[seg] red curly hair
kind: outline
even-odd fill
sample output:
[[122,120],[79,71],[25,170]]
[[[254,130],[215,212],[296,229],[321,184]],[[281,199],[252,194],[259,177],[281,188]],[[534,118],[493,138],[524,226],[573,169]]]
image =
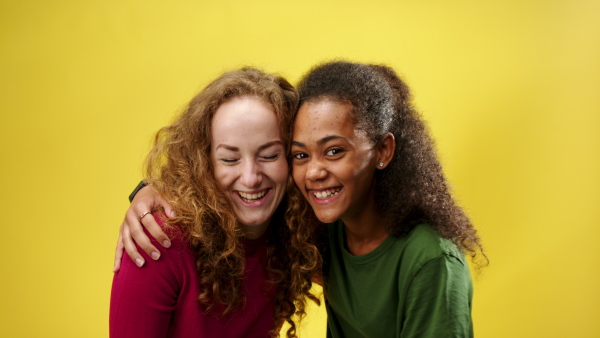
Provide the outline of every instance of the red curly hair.
[[[223,316],[244,306],[245,300],[242,291],[242,281],[245,261],[242,241],[243,233],[229,201],[217,186],[211,161],[211,121],[219,106],[235,97],[251,96],[259,99],[271,106],[279,121],[282,138],[288,152],[291,138],[290,125],[298,104],[298,93],[288,81],[279,76],[268,74],[254,68],[245,68],[226,73],[215,80],[193,98],[187,107],[172,124],[161,129],[156,134],[153,147],[146,160],[146,174],[156,191],[172,205],[177,217],[168,221],[168,226],[178,227],[197,256],[197,271],[200,277],[201,289],[198,299],[208,313],[217,303],[224,307]],[[273,278],[268,282],[270,287],[275,287],[275,326],[272,331],[272,336],[278,336],[278,330],[284,321],[290,323],[287,337],[296,337],[296,326],[293,319],[294,314],[300,319],[305,315],[306,298],[319,302],[310,292],[312,278],[315,272],[320,270],[321,261],[318,249],[309,241],[310,235],[298,224],[302,222],[291,208],[286,197],[277,209],[265,234],[267,249],[267,271]],[[294,188],[293,182],[290,177],[287,184],[288,192]]]

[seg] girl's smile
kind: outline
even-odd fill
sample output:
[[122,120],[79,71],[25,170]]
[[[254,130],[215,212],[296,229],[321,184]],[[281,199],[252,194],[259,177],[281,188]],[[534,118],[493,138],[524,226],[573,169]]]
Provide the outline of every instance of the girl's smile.
[[370,206],[373,202],[374,186],[374,175],[378,160],[378,153],[364,132],[357,128],[353,121],[351,104],[323,100],[316,102],[308,102],[303,104],[297,113],[293,131],[292,153],[293,159],[293,179],[311,205],[317,217],[323,222],[332,222],[338,219],[359,217],[366,210],[371,210]]

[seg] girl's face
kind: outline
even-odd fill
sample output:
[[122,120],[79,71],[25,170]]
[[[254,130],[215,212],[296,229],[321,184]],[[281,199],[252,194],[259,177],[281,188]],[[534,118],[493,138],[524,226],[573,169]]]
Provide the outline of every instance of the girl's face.
[[273,110],[269,105],[254,97],[237,97],[222,104],[216,111],[212,121],[211,132],[211,157],[216,181],[219,187],[231,201],[235,212],[248,238],[257,238],[263,235],[270,222],[271,218],[286,192],[286,184],[288,176],[288,166],[278,120]]
[[296,116],[293,132],[292,152],[293,160],[293,177],[296,184],[309,202],[320,221],[328,223],[342,218],[345,222],[360,220],[368,206],[374,205],[374,176],[378,160],[378,153],[364,131],[358,129],[352,120],[352,105],[326,100],[303,103]]

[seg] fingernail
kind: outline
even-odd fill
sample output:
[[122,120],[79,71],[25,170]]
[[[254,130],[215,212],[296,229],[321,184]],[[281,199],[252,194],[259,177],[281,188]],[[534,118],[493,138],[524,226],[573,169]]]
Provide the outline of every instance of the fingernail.
[[163,244],[163,246],[167,248],[171,246],[171,242],[168,240],[164,240],[162,244]]
[[157,260],[160,256],[161,255],[157,252],[153,252],[152,251],[151,256],[154,260]]
[[144,263],[143,259],[139,258],[138,258],[135,260],[138,267],[141,267]]

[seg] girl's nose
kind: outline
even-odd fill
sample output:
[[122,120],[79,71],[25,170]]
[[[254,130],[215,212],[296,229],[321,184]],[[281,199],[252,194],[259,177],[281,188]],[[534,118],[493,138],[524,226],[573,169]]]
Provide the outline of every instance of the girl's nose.
[[306,174],[306,178],[309,180],[319,180],[323,179],[327,177],[327,171],[320,161],[311,161],[306,165],[308,165]]

